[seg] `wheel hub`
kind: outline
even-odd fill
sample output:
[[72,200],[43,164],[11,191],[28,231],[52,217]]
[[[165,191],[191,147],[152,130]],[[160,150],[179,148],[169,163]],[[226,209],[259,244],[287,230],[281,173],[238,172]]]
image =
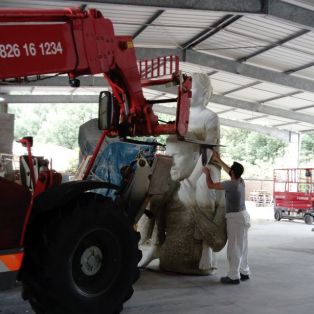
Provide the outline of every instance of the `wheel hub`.
[[81,261],[80,263],[82,272],[86,275],[88,276],[92,276],[96,274],[100,269],[102,265],[102,262],[103,258],[101,250],[96,246],[91,246],[86,249],[83,253],[81,257]]

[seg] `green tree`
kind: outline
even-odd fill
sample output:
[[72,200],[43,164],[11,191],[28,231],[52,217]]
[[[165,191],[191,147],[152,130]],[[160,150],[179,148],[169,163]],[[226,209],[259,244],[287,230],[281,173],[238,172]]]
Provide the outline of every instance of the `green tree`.
[[226,127],[222,127],[221,130],[222,139],[221,137],[221,143],[227,145],[221,149],[222,153],[234,160],[245,161],[255,165],[257,161],[261,160],[264,161],[272,161],[276,158],[283,155],[286,145],[283,141],[279,140],[254,132],[246,130],[232,128]]
[[255,165],[258,160],[269,161],[273,162],[276,158],[283,155],[286,145],[284,142],[255,132],[251,132],[248,136],[247,141],[247,158],[246,160]]
[[314,132],[312,133],[305,134],[301,136],[301,154],[300,158],[302,163],[312,163],[312,166],[314,166]]
[[248,136],[250,132],[247,130],[238,129],[234,128],[226,127],[221,127],[221,138],[220,143],[226,146],[221,148],[221,153],[225,155],[227,158],[236,160],[241,161],[246,160],[246,155],[247,145],[246,141]]
[[274,160],[284,154],[285,148],[287,145],[285,142],[251,131],[227,127],[221,127],[221,144],[226,145],[220,149],[220,150],[224,160],[229,164],[236,160],[242,163],[246,169],[244,174],[246,178],[271,179],[272,177],[272,171],[274,167]]
[[77,147],[79,126],[90,119],[97,117],[97,112],[98,108],[97,104],[30,104],[26,105],[11,105],[9,108],[9,112],[15,114],[15,139],[25,136],[34,136],[34,141],[42,143],[53,143],[68,148],[72,149]]

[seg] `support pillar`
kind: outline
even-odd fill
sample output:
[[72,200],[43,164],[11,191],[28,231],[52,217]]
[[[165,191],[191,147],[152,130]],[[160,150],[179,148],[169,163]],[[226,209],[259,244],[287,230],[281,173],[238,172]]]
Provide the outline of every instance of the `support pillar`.
[[290,136],[288,146],[286,149],[284,157],[285,163],[284,167],[291,168],[298,168],[299,166],[300,145],[300,134],[290,132]]
[[[8,104],[0,101],[0,153],[12,154],[12,145],[14,138],[14,114],[8,114]],[[6,271],[0,260],[0,291],[6,290],[14,287],[16,280],[16,272]]]
[[4,102],[0,102],[0,153],[12,154],[12,145],[14,138],[14,115],[12,114],[8,114],[8,104]]

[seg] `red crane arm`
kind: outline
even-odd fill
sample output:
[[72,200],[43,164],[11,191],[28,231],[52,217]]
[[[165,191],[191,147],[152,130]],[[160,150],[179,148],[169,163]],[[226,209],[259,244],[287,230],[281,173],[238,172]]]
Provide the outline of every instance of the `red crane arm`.
[[[178,116],[181,125],[159,124],[157,116],[152,112],[152,105],[145,100],[142,89],[141,80],[138,69],[132,38],[127,36],[115,36],[112,23],[109,19],[104,18],[99,10],[91,9],[83,11],[79,8],[69,8],[57,10],[0,9],[0,79],[17,78],[34,75],[67,73],[71,80],[80,75],[97,74],[104,74],[117,97],[118,90],[123,90],[125,94],[124,100],[125,104],[120,111],[127,128],[127,135],[153,135],[178,133],[180,136],[184,136],[187,129],[188,114],[180,112]],[[179,90],[179,100],[185,103],[180,105],[181,109],[189,111],[189,103],[191,80],[185,83],[185,90]]]

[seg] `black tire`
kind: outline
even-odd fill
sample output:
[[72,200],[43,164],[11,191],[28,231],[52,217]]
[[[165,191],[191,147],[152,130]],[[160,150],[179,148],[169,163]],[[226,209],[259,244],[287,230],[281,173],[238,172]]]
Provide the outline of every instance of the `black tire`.
[[282,219],[282,215],[280,210],[275,210],[274,216],[275,220],[280,221]]
[[304,220],[306,224],[312,225],[312,224],[314,220],[313,216],[312,216],[309,214],[308,214],[304,216]]
[[133,293],[132,285],[139,277],[138,263],[141,258],[141,253],[138,249],[139,234],[135,231],[126,216],[115,205],[111,200],[92,193],[85,193],[83,197],[69,208],[64,209],[37,220],[37,232],[33,232],[26,246],[21,278],[24,288],[24,295],[30,302],[36,313],[63,314],[107,314],[120,313],[123,308],[123,303],[131,297]]

